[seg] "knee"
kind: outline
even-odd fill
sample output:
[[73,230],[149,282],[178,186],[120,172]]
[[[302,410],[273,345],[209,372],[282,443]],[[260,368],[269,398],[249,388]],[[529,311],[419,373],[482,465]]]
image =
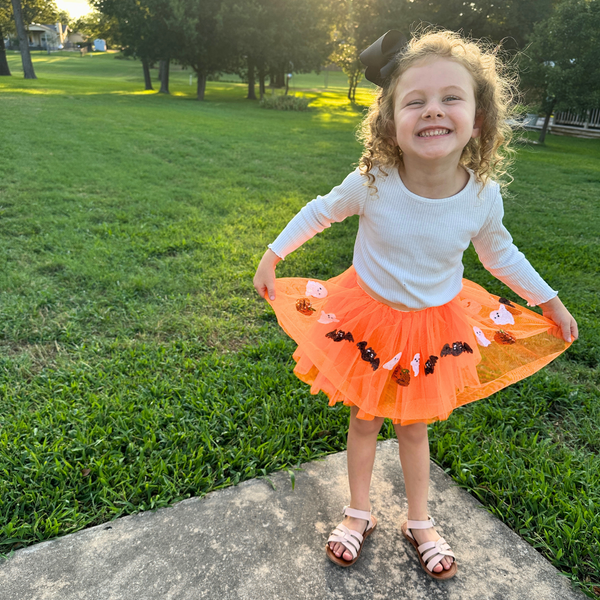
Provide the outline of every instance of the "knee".
[[417,444],[421,443],[428,438],[427,429],[427,425],[424,423],[416,423],[411,425],[401,426],[396,426],[396,433],[399,443],[413,444]]
[[353,411],[351,418],[351,426],[353,431],[361,435],[369,436],[378,434],[385,419],[376,417],[370,421],[356,418],[356,411]]

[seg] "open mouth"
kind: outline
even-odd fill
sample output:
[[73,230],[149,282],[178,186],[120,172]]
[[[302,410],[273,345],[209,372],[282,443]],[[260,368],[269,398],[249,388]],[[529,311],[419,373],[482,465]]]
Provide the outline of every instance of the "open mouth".
[[432,137],[437,136],[446,135],[450,133],[450,130],[441,128],[439,129],[435,129],[423,131],[418,134],[418,137]]

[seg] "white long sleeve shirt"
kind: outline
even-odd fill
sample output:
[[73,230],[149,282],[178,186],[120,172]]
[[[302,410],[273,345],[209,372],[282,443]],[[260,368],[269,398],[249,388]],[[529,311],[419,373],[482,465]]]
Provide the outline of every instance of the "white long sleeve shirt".
[[359,228],[354,249],[353,263],[358,275],[370,289],[387,301],[404,305],[414,310],[446,304],[461,291],[463,272],[462,255],[471,242],[486,269],[533,306],[547,301],[558,294],[540,276],[512,242],[512,237],[503,224],[503,204],[498,183],[490,182],[482,189],[472,173],[466,187],[451,198],[431,199],[418,196],[407,189],[394,168],[386,178],[373,169],[378,193],[374,196],[366,184],[368,179],[356,169],[338,186],[325,196],[318,196],[301,209],[269,247],[282,259],[309,239],[335,222],[339,222],[352,215],[359,214]]

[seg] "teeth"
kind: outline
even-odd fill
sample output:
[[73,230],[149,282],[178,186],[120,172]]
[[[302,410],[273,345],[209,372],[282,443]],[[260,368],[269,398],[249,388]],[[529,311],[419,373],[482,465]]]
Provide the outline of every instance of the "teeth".
[[450,130],[444,129],[439,129],[435,130],[429,130],[422,132],[418,135],[421,137],[427,137],[439,135],[448,134]]

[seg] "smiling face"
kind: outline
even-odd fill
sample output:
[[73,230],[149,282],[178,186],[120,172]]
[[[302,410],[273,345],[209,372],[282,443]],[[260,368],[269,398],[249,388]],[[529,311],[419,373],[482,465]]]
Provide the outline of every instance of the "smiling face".
[[480,132],[481,118],[476,118],[476,105],[473,80],[467,68],[452,59],[442,58],[425,59],[410,67],[402,74],[395,91],[394,111],[395,141],[402,151],[404,163],[408,166],[417,162],[428,164],[458,164],[463,150],[471,138],[477,137]]

